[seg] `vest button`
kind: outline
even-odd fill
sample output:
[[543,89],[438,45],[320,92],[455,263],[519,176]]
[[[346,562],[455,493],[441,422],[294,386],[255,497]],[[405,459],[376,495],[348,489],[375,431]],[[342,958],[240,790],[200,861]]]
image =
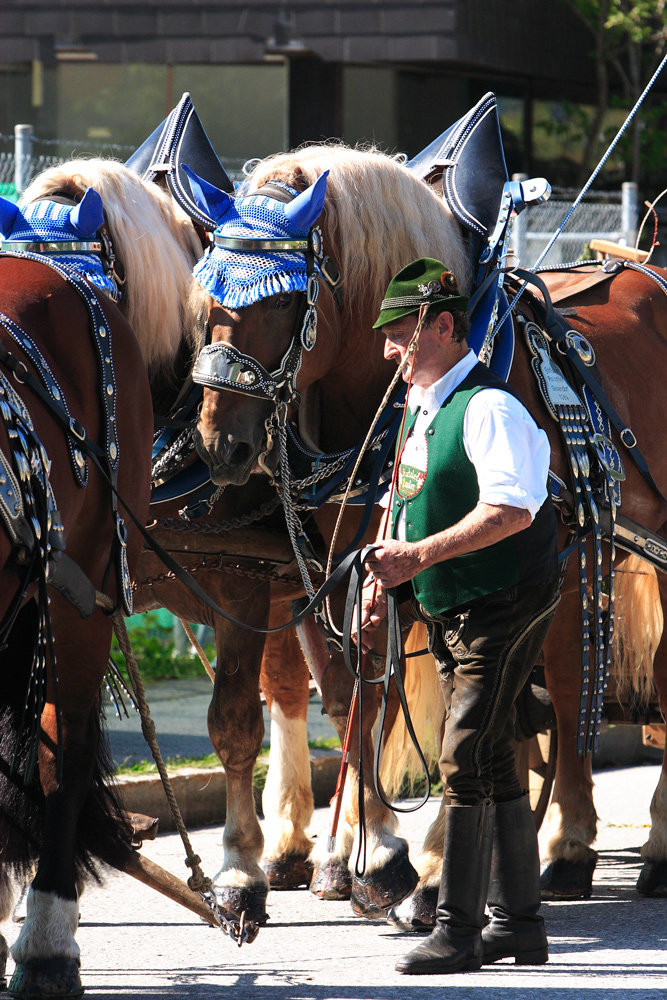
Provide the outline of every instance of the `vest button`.
[[434,433],[434,427],[433,429],[432,427],[428,429],[428,433],[429,435],[433,435]]

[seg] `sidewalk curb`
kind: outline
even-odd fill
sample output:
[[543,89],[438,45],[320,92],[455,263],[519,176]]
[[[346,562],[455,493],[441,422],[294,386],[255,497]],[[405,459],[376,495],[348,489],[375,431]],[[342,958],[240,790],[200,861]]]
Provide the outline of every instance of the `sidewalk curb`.
[[[226,815],[226,779],[222,766],[215,768],[184,768],[169,775],[175,796],[185,824],[189,827],[224,824]],[[139,813],[160,819],[159,832],[174,831],[175,824],[159,775],[124,775],[117,779],[123,808],[131,813]],[[341,762],[341,751],[311,749],[311,779],[315,808],[326,807],[334,793]],[[256,792],[256,805],[261,810],[261,798]]]

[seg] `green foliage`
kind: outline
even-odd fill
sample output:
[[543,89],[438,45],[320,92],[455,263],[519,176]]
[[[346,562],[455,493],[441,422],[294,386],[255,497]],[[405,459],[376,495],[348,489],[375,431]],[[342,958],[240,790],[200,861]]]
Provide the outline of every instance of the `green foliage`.
[[[131,645],[144,683],[168,679],[198,678],[205,676],[204,669],[197,655],[190,652],[189,643],[186,652],[181,653],[177,651],[174,641],[171,621],[166,622],[159,611],[151,611],[141,615],[132,616],[128,621],[128,629]],[[127,678],[125,659],[119,648],[114,635],[111,656],[123,675]],[[209,660],[215,659],[216,651],[213,644],[205,644],[204,648]]]
[[[167,758],[164,762],[167,769],[170,772],[186,768],[211,769],[221,766],[220,761],[216,754],[212,754],[202,757],[183,757],[179,756]],[[157,774],[157,767],[153,761],[143,760],[130,765],[121,765],[117,767],[116,775],[142,775]]]
[[[608,110],[615,107],[623,110],[623,118],[639,98],[663,56],[667,42],[665,19],[667,0],[564,0],[591,32],[591,54],[596,64],[597,104],[585,135],[585,151],[578,183],[582,183],[601,154],[617,131],[609,128]],[[605,171],[608,183],[626,180],[642,182],[645,190],[661,189],[662,163],[666,124],[663,103],[657,101],[654,94],[649,94],[615,151],[618,177],[613,177],[609,169]]]
[[566,0],[593,32],[597,32],[600,16],[604,16],[604,28],[607,33],[607,47],[617,46],[622,47],[627,40],[637,43],[643,43],[650,40],[656,40],[664,30],[665,0]]
[[[616,32],[619,38],[627,37],[633,42],[642,44],[647,41],[657,41],[664,30],[665,0],[610,0],[609,11],[605,26],[610,32]],[[598,6],[590,4],[590,0],[574,0],[574,2],[582,2],[587,5]]]

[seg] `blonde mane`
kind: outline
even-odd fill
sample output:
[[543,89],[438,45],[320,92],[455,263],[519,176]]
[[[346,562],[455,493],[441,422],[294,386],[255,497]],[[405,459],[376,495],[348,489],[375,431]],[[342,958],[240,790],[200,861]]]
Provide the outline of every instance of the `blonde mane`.
[[345,309],[368,310],[376,316],[390,277],[416,257],[429,256],[442,260],[456,276],[461,290],[467,293],[471,283],[471,273],[465,241],[460,228],[440,197],[395,159],[374,149],[362,151],[340,144],[308,146],[296,152],[272,156],[259,163],[250,177],[249,191],[257,190],[269,180],[280,180],[300,190],[312,184],[324,170],[329,170],[324,211],[320,221],[326,253],[335,260],[341,271],[341,288]]
[[203,251],[190,220],[164,191],[152,183],[145,183],[134,173],[117,161],[92,158],[73,160],[45,170],[27,187],[22,199],[24,203],[94,187],[102,198],[115,253],[125,269],[126,282],[123,288],[121,307],[137,338],[146,366],[153,371],[170,364],[184,335],[195,342],[199,303],[193,292],[192,267]]

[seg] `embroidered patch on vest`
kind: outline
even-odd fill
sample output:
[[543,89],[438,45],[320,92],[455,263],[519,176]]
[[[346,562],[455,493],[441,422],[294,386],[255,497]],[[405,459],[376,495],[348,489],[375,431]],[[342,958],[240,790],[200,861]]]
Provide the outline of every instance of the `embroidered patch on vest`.
[[397,492],[405,499],[409,499],[417,495],[424,485],[426,478],[426,472],[407,465],[401,465],[399,471]]
[[403,456],[407,451],[407,462],[401,461],[399,466],[397,488],[399,495],[405,499],[409,499],[417,495],[425,484],[428,466],[428,452],[425,434],[416,436],[413,432],[408,438],[403,451]]

